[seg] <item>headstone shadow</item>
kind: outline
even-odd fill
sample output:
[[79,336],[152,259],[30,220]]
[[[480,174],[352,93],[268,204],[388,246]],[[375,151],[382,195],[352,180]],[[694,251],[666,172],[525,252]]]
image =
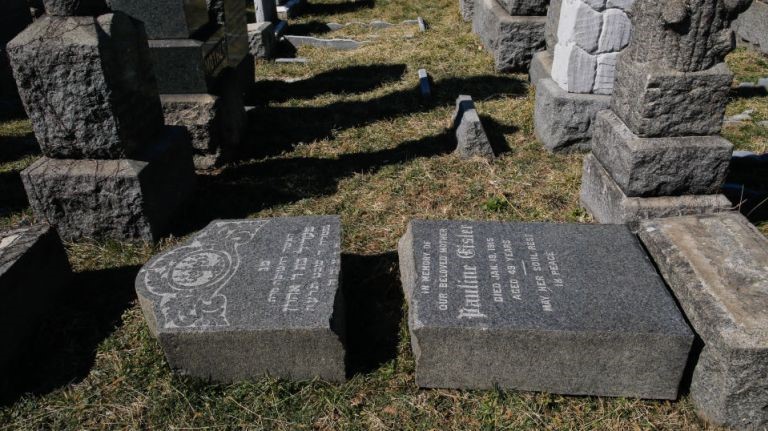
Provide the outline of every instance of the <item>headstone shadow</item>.
[[512,134],[518,131],[520,129],[515,126],[505,125],[500,123],[490,116],[480,114],[480,116],[483,127],[490,142],[494,153],[497,156],[512,151],[508,143],[507,143],[505,135]]
[[374,8],[376,3],[375,0],[359,0],[357,1],[349,1],[337,3],[314,3],[310,2],[303,7],[301,14],[303,16],[328,15],[356,12],[362,9],[370,9]]
[[17,161],[27,156],[32,155],[39,154],[40,150],[36,140],[33,135],[22,137],[4,138],[0,139],[0,163],[4,163]]
[[369,255],[342,254],[342,271],[343,277],[342,290],[346,303],[347,334],[346,339],[348,376],[371,372],[385,363],[396,358],[399,341],[400,324],[403,317],[403,295],[399,279],[398,260],[396,251],[381,254]]
[[41,324],[27,349],[27,353],[20,358],[7,390],[0,395],[0,405],[12,404],[25,394],[46,394],[64,385],[81,381],[88,375],[95,362],[97,346],[122,324],[122,315],[135,302],[134,280],[140,268],[135,265],[74,274],[73,282],[67,287],[46,321]]
[[21,211],[29,206],[26,194],[20,175],[18,171],[4,172],[0,174],[0,217],[5,217]]
[[294,35],[298,35],[305,36],[323,34],[330,32],[331,28],[324,22],[317,20],[313,20],[308,22],[299,24],[291,24],[288,29],[289,34]]

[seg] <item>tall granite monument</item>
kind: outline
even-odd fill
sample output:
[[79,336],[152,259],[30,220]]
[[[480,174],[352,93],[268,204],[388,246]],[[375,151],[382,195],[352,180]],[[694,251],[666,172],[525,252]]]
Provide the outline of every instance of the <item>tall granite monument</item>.
[[619,396],[675,400],[694,336],[636,237],[625,226],[443,221],[412,221],[398,248],[402,283],[409,306],[408,321],[416,364],[416,382],[419,386],[471,389],[501,388],[578,395]]
[[183,374],[211,380],[228,382],[259,378],[267,375],[290,379],[320,378],[331,381],[342,381],[346,379],[344,337],[344,303],[340,288],[340,251],[341,229],[338,217],[322,216],[247,220],[226,220],[214,221],[185,244],[167,251],[151,259],[136,277],[136,291],[150,330],[157,337],[171,367]]
[[636,0],[632,10],[633,36],[630,45],[619,57],[611,109],[598,113],[593,128],[592,154],[585,159],[580,201],[599,223],[636,223],[643,219],[680,215],[711,213],[727,210],[731,204],[719,191],[725,177],[733,146],[719,135],[730,86],[733,76],[722,59],[734,48],[734,36],[730,27],[731,21],[750,4],[751,0],[676,0],[670,1]]
[[173,214],[191,193],[194,179],[189,138],[183,129],[164,126],[162,110],[149,55],[143,24],[119,12],[93,16],[61,14],[99,12],[104,8],[93,2],[50,1],[46,3],[47,11],[61,15],[45,15],[8,43],[7,49],[23,103],[44,156],[22,172],[21,176],[32,208],[37,216],[55,226],[63,239],[74,240],[85,237],[133,240],[155,240],[164,233]]
[[241,143],[245,126],[245,116],[242,85],[250,57],[248,50],[244,3],[238,0],[207,1],[203,0],[180,1],[176,0],[112,0],[112,9],[125,13],[145,23],[149,40],[150,56],[157,80],[166,121],[170,125],[185,126],[192,136],[195,166],[200,169],[208,169],[228,161]]
[[[535,134],[547,149],[554,151],[569,150],[587,150],[591,147],[592,129],[596,113],[609,108],[615,76],[615,68],[618,55],[629,43],[631,32],[631,23],[628,16],[634,0],[615,1],[558,0],[559,17],[555,20],[551,15],[546,27],[548,50],[537,54],[531,65],[531,81],[537,90],[534,116]],[[555,29],[548,28],[554,25]]]

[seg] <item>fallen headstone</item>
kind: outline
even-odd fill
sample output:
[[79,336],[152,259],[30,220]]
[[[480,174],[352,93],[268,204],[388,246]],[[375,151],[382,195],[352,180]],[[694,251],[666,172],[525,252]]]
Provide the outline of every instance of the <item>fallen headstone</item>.
[[327,48],[339,50],[353,50],[358,48],[363,45],[364,42],[360,42],[349,39],[327,39],[308,36],[286,35],[283,37],[289,42],[296,47],[305,46],[310,46],[322,48]]
[[457,141],[456,153],[462,158],[470,158],[475,156],[491,160],[495,157],[491,144],[485,131],[472,99],[469,95],[462,95],[458,97],[452,123],[452,129],[454,130]]
[[301,57],[296,57],[294,58],[277,58],[275,59],[275,63],[293,63],[304,64],[309,63],[309,59]]
[[768,424],[768,295],[768,240],[739,213],[726,213],[718,215],[693,216],[645,221],[641,223],[639,235],[676,297],[691,325],[703,342],[704,347],[694,368],[690,391],[690,396],[700,416],[712,423],[737,429],[764,429]]
[[215,220],[185,244],[154,257],[143,268],[136,278],[136,291],[151,332],[157,337],[171,367],[183,374],[211,380],[227,382],[258,378],[266,375],[291,379],[311,379],[316,377],[331,381],[345,380],[343,301],[339,288],[340,274],[340,243],[341,229],[338,217],[323,216],[250,220]]
[[675,400],[694,336],[636,237],[625,226],[443,221],[412,221],[398,246],[402,282],[408,304],[408,322],[416,365],[416,383],[422,387],[477,389],[501,388],[578,395],[616,396]]

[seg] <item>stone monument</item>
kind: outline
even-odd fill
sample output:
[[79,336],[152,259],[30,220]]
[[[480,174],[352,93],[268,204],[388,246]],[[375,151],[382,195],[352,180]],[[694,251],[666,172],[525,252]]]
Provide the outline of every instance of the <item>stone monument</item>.
[[475,0],[472,9],[472,29],[480,38],[484,46],[493,56],[497,71],[507,72],[527,70],[533,57],[536,52],[544,49],[545,45],[544,27],[547,20],[546,14],[549,0]]
[[[133,240],[154,240],[163,234],[173,213],[191,193],[194,179],[188,136],[182,129],[165,127],[155,78],[153,74],[143,25],[120,12],[96,16],[42,16],[9,43],[7,49],[23,103],[44,156],[22,172],[21,176],[32,208],[37,216],[56,227],[61,237],[69,241],[85,237]],[[68,11],[63,0],[46,6],[60,14]],[[73,2],[77,7],[84,8],[87,2]]]
[[768,3],[764,0],[754,0],[751,7],[739,16],[732,26],[738,38],[742,41],[750,45],[765,54],[768,54]]
[[577,395],[617,396],[675,400],[694,336],[636,237],[625,226],[443,221],[412,221],[398,248],[402,284],[409,307],[408,321],[416,364],[416,382],[419,386],[470,389],[500,388]]
[[546,149],[554,151],[567,150],[590,150],[593,124],[597,112],[609,108],[615,75],[615,66],[619,52],[628,45],[631,33],[631,25],[628,15],[634,0],[617,1],[613,0],[604,1],[564,0],[558,5],[560,16],[556,20],[550,17],[547,26],[556,25],[554,30],[547,28],[548,42],[555,44],[546,51],[537,54],[531,66],[531,76],[537,91],[534,117],[535,133]]
[[9,62],[6,53],[6,44],[25,28],[32,22],[32,18],[29,7],[26,0],[3,0],[0,4],[0,108],[6,107],[10,109],[14,109],[20,105],[18,92]]
[[699,415],[709,422],[734,429],[764,430],[768,425],[768,305],[768,240],[739,213],[724,213],[716,215],[691,216],[643,221],[640,226],[639,235],[659,268],[704,346],[693,372],[690,395]]
[[581,203],[599,223],[629,223],[634,226],[642,219],[726,211],[731,205],[725,196],[718,194],[725,177],[733,146],[719,135],[731,82],[733,77],[722,58],[734,48],[734,37],[730,27],[731,22],[752,0],[679,0],[660,2],[649,0],[636,0],[632,9],[633,37],[629,47],[619,56],[611,108],[597,114],[593,128],[592,155],[586,156],[581,191]]
[[15,363],[23,357],[22,351],[26,347],[45,314],[56,304],[56,300],[70,280],[72,276],[66,253],[56,232],[46,224],[0,231],[0,326],[2,333],[3,347],[0,352],[0,392],[10,385]]
[[341,229],[338,217],[309,217],[214,221],[184,245],[160,254],[149,261],[136,277],[136,291],[150,330],[157,337],[171,367],[183,374],[211,380],[227,382],[259,378],[266,375],[290,379],[311,379],[316,377],[331,381],[345,381],[344,304],[340,288],[340,251]]
[[242,139],[245,123],[242,81],[248,61],[252,61],[248,49],[244,3],[237,0],[222,0],[210,2],[203,0],[112,0],[112,9],[125,13],[145,23],[149,39],[150,53],[159,88],[166,124],[186,127],[191,133],[195,165],[198,169],[208,169],[222,164],[231,159]]
[[248,25],[248,33],[250,49],[250,53],[256,58],[262,58],[269,59],[274,57],[278,41],[281,35],[276,34],[276,28],[285,28],[285,23],[279,19],[277,11],[277,4],[276,0],[254,0],[255,16],[256,22]]

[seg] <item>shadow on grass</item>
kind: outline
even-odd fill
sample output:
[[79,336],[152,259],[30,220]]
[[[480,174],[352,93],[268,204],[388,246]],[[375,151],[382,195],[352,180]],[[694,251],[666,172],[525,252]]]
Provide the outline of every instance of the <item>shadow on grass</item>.
[[0,218],[5,217],[23,210],[29,206],[26,194],[20,175],[18,171],[4,172],[0,174]]
[[290,35],[307,36],[311,35],[324,34],[330,32],[331,28],[324,22],[316,20],[300,24],[291,24],[288,28],[288,32]]
[[4,137],[0,139],[0,163],[6,163],[16,161],[30,155],[40,154],[40,150],[36,140],[33,134],[29,134],[28,136],[16,138]]
[[5,405],[15,402],[24,394],[44,394],[64,385],[81,381],[87,376],[94,364],[98,345],[122,324],[121,316],[135,301],[134,280],[141,267],[129,266],[75,274],[71,284],[66,288],[46,320],[40,326],[18,368],[14,373],[11,389],[0,396],[0,404]]
[[342,290],[346,303],[347,335],[346,339],[348,376],[371,372],[397,356],[400,323],[403,317],[403,294],[400,287],[397,252],[391,252],[377,255],[356,255],[346,254],[342,255],[342,267],[343,281]]
[[491,117],[486,115],[480,115],[481,121],[494,153],[497,156],[512,151],[507,142],[505,135],[514,133],[519,130],[516,126],[512,126],[501,124]]
[[246,96],[246,105],[263,106],[271,102],[283,102],[290,99],[310,99],[322,94],[330,93],[338,94],[361,93],[371,91],[385,84],[400,80],[406,71],[406,66],[402,64],[383,64],[377,65],[353,66],[321,73],[310,78],[293,82],[274,80],[257,81]]
[[371,9],[375,7],[375,0],[359,0],[357,1],[349,1],[337,3],[312,3],[311,1],[307,4],[303,6],[300,13],[303,16],[330,15],[355,12],[362,9]]
[[[414,88],[393,92],[372,100],[337,102],[320,107],[258,107],[249,112],[250,141],[246,140],[241,151],[241,158],[245,159],[269,156],[291,150],[297,144],[332,138],[333,133],[350,128],[361,127],[388,118],[392,118],[432,110],[436,106],[453,106],[459,94],[469,94],[476,100],[482,100],[499,94],[512,95],[523,95],[527,90],[527,83],[513,77],[487,76],[477,76],[469,78],[452,78],[436,82],[432,99],[428,102],[424,102],[419,95],[417,78],[414,78]],[[319,90],[303,83],[305,91],[312,91],[315,95]],[[293,98],[301,97],[294,94]]]

